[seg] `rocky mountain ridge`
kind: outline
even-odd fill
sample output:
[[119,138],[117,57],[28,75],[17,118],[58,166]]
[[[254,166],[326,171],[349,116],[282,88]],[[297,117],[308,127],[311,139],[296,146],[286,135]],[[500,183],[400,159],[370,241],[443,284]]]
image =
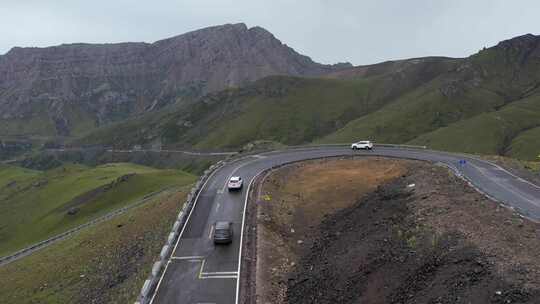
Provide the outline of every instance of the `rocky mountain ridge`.
[[260,27],[249,28],[243,23],[210,27],[151,43],[83,44],[67,44],[44,48],[14,48],[0,58],[0,125],[4,130],[1,135],[73,135],[94,127],[160,108],[170,104],[194,99],[207,93],[241,85],[271,75],[315,76],[351,67],[350,64],[327,65],[319,64],[298,53],[274,37],[271,33]]

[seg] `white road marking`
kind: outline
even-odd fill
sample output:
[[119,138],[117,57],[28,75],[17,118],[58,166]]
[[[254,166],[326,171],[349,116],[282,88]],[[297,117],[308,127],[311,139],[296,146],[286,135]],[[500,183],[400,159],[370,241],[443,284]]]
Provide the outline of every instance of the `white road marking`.
[[198,278],[201,279],[237,279],[238,277],[238,271],[215,272],[205,272],[203,271],[205,266],[206,260],[203,259],[201,265],[199,272]]
[[[260,175],[267,170],[262,170],[252,178],[247,188],[247,190],[245,196],[244,206],[242,214],[242,222],[241,227],[240,240],[238,260],[238,266],[237,270],[238,274],[238,277],[240,277],[241,266],[242,256],[242,250],[243,242],[244,228],[246,213],[247,202],[248,202],[250,190],[253,183],[258,177]],[[238,304],[239,302],[240,280],[241,279],[237,279],[236,290],[235,303]]]
[[232,279],[238,279],[238,276],[236,275],[223,275],[219,276],[202,276],[198,278],[200,279]]
[[185,256],[181,257],[171,257],[171,260],[199,260],[204,259],[204,256]]
[[209,276],[212,275],[236,275],[239,273],[236,271],[231,271],[227,272],[203,272],[200,274]]
[[210,240],[212,238],[212,234],[214,229],[214,225],[211,225],[211,226],[208,237]]

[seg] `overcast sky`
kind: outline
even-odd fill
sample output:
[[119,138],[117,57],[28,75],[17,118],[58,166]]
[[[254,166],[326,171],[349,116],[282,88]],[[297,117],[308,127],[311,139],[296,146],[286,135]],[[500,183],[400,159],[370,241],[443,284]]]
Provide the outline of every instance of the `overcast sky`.
[[86,42],[113,42],[140,41],[151,42],[203,27],[228,23],[244,22],[250,27],[257,25],[264,27],[284,43],[322,63],[331,63],[348,61],[356,65],[374,63],[387,60],[434,55],[463,57],[476,52],[483,47],[494,45],[499,41],[527,33],[540,34],[540,0],[447,0],[443,1],[431,0],[276,0],[154,0],[150,1],[122,0],[0,0],[0,54],[5,54],[12,46],[49,46],[63,43]]

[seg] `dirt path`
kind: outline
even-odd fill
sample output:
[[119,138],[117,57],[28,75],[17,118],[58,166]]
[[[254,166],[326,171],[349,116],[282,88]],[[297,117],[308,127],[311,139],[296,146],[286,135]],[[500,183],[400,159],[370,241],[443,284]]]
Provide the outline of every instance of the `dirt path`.
[[251,270],[256,283],[251,289],[257,295],[247,302],[255,303],[538,303],[540,286],[540,225],[524,220],[485,198],[444,169],[422,162],[377,158],[367,158],[354,160],[309,161],[284,167],[270,174],[260,186],[260,194],[251,225],[256,228],[256,243],[252,251],[256,251],[256,270]]

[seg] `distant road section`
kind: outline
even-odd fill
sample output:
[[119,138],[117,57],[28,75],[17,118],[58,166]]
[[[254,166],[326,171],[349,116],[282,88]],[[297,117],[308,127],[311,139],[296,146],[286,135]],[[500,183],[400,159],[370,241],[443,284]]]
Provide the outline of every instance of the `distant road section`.
[[[120,150],[112,149],[106,149],[106,152],[113,153],[135,153],[142,152],[165,153],[177,153],[189,155],[206,156],[226,156],[238,154],[238,152],[209,152],[191,151],[183,150],[153,149],[118,149]],[[56,148],[46,149],[47,152],[63,152],[82,151],[89,150],[88,148],[84,148]]]
[[[462,155],[426,150],[389,147],[376,147],[371,151],[353,151],[347,147],[328,146],[324,147],[303,148],[263,153],[232,162],[218,169],[207,181],[200,192],[163,273],[150,303],[204,303],[227,304],[239,303],[239,284],[243,223],[249,185],[258,174],[275,166],[308,159],[344,156],[354,157],[359,156],[379,156],[421,160],[443,164],[467,180],[480,191],[494,199],[518,211],[525,216],[535,220],[540,220],[540,187],[518,177],[498,166],[489,162]],[[214,244],[212,240],[213,223],[224,220],[233,222],[234,235],[232,244],[224,246]],[[229,192],[226,187],[227,181],[233,174],[244,178],[245,186],[241,192]]]

